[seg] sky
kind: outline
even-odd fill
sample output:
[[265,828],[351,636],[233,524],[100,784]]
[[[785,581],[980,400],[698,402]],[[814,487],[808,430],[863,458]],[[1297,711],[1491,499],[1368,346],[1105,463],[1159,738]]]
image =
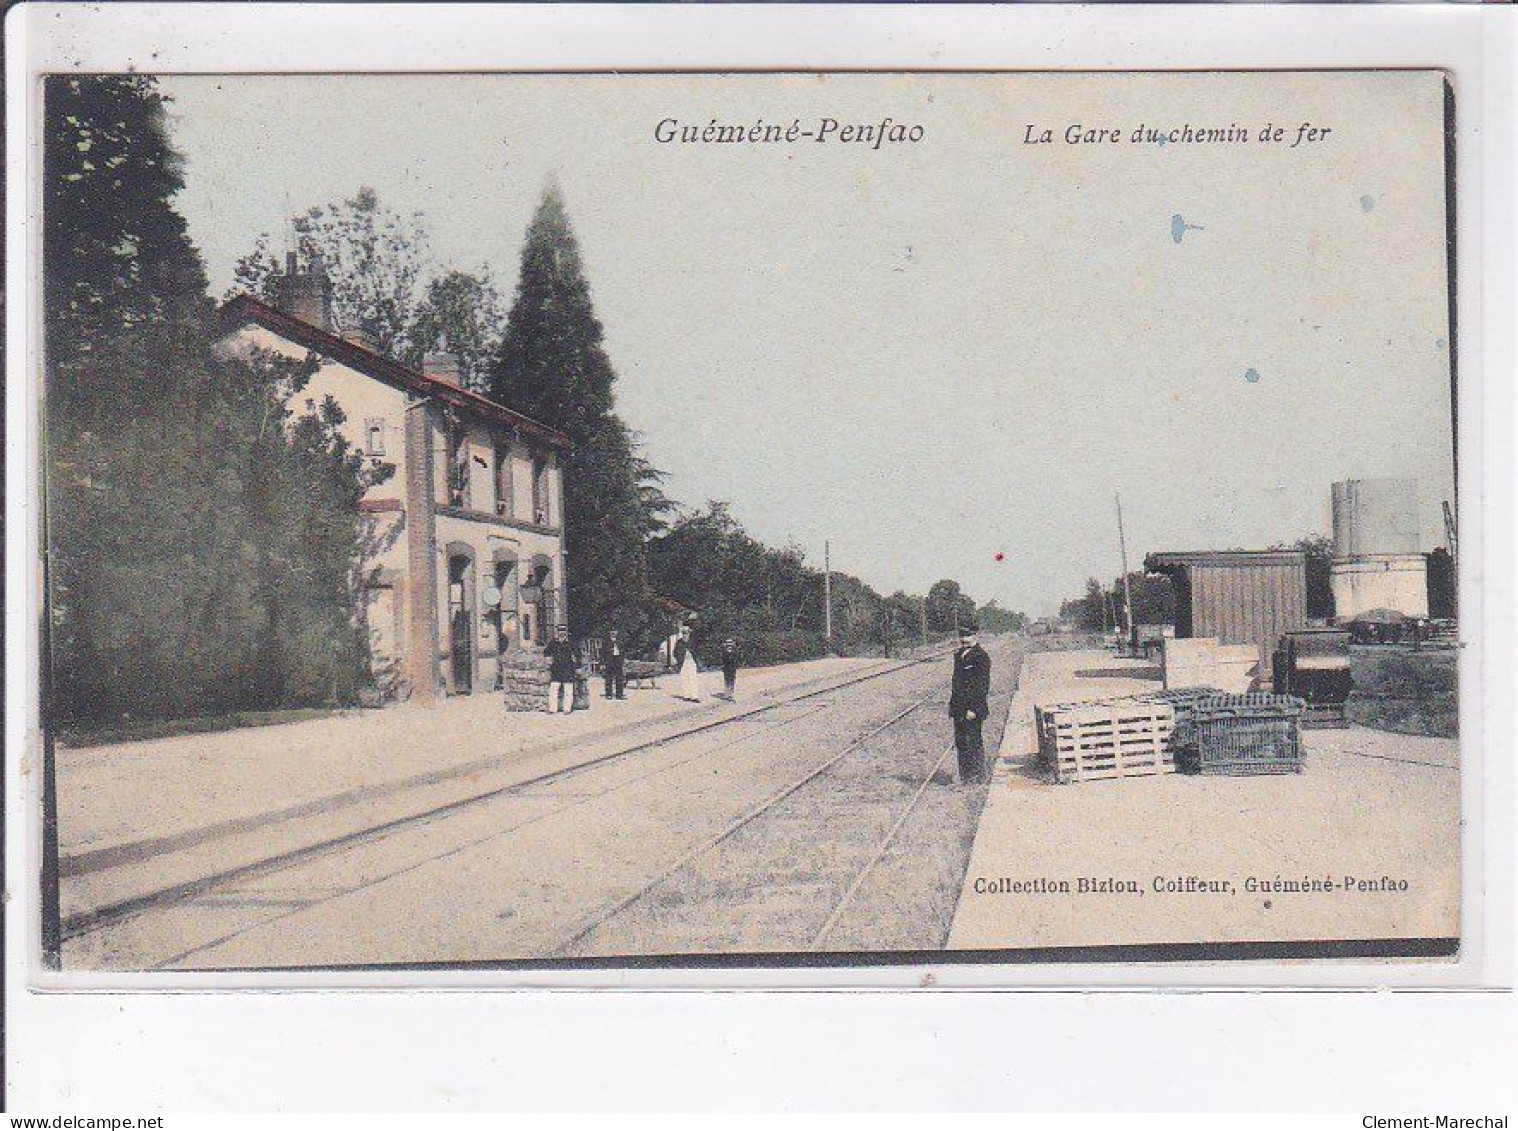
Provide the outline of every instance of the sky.
[[[1330,531],[1330,485],[1341,478],[1416,478],[1428,549],[1443,543],[1440,501],[1453,498],[1444,225],[1442,82],[1434,72],[1291,74],[200,76],[163,79],[187,183],[177,202],[219,295],[260,233],[281,234],[287,216],[372,186],[390,209],[423,216],[439,268],[487,269],[511,292],[530,215],[550,178],[563,192],[618,377],[618,408],[684,504],[723,498],[752,534],[774,544],[795,543],[885,592],[956,578],[973,597],[1040,615],[1120,569],[1114,495],[1121,492],[1130,566],[1150,551],[1264,547]],[[918,142],[691,144],[656,141],[657,124],[877,123],[885,119],[922,128]],[[1180,128],[1245,129],[1248,143],[1129,142],[1135,128]],[[1068,127],[1119,131],[1120,142],[1066,143]],[[1265,126],[1283,128],[1280,142],[1258,141]]]

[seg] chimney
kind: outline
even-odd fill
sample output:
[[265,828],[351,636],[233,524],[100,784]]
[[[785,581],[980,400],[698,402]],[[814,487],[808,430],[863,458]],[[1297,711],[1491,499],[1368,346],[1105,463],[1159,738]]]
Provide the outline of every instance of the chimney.
[[274,305],[283,312],[324,330],[330,330],[332,326],[331,309],[331,283],[318,264],[312,264],[306,272],[300,272],[296,253],[292,251],[287,254],[285,273],[272,278]]
[[463,385],[461,368],[456,354],[448,351],[429,351],[423,356],[422,371],[425,376],[458,387]]

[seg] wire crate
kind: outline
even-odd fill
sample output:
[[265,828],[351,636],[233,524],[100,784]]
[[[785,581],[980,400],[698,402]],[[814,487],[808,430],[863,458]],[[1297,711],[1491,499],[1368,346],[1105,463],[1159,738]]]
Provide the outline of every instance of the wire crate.
[[1172,735],[1172,748],[1179,750],[1194,744],[1193,725],[1197,708],[1206,701],[1224,696],[1223,692],[1215,688],[1204,687],[1166,690],[1143,694],[1137,697],[1145,701],[1161,702],[1169,704],[1175,712],[1175,723]]
[[1243,776],[1302,772],[1301,732],[1305,703],[1297,697],[1262,693],[1211,696],[1193,706],[1187,744],[1177,747],[1176,756],[1179,768],[1189,774]]
[[1128,699],[1090,703],[1053,705],[1036,709],[1036,723],[1039,733],[1040,761],[1055,782],[1065,784],[1073,782],[1174,773],[1176,768],[1170,742],[1175,714],[1170,704]]

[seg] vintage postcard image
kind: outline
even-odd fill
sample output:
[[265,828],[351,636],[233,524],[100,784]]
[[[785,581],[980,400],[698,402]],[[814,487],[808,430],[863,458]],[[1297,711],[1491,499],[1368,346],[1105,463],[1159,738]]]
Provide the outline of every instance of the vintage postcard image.
[[1450,957],[1460,950],[1461,854],[1453,268],[1448,248],[1451,96],[1439,71],[1386,72],[841,74],[57,75],[44,79],[40,174],[45,537],[44,952],[62,972],[1253,958]]

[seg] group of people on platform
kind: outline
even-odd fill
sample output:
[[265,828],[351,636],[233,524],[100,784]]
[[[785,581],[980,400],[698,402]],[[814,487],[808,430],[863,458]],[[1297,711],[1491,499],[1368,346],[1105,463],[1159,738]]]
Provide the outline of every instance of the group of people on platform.
[[[705,698],[701,683],[701,670],[697,661],[691,637],[691,630],[688,624],[666,640],[661,650],[666,667],[678,675],[678,697],[690,702],[702,702]],[[724,677],[724,692],[718,696],[734,702],[736,696],[736,681],[741,659],[733,638],[725,638],[719,656],[719,661]]]
[[[961,782],[978,784],[987,778],[982,728],[988,712],[991,663],[987,652],[979,645],[974,627],[961,627],[954,655],[949,704]],[[575,687],[579,678],[579,656],[568,636],[567,628],[560,626],[544,651],[549,664],[548,713],[568,713],[574,710]],[[678,677],[677,697],[692,703],[704,702],[700,668],[687,624],[665,641],[661,648],[665,669]],[[626,699],[626,652],[618,632],[612,629],[602,643],[601,660],[605,699]],[[732,637],[723,641],[720,657],[726,701],[735,701],[737,675],[742,661]]]
[[[566,626],[559,626],[544,652],[549,669],[548,713],[571,713],[574,709],[574,694],[580,671],[580,654],[570,640]],[[701,671],[692,645],[690,626],[684,626],[664,643],[662,650],[665,669],[676,674],[678,681],[677,697],[699,704],[705,697],[701,683]],[[618,631],[613,628],[602,642],[601,663],[605,699],[625,700],[627,681],[627,653]],[[725,638],[718,658],[724,677],[724,692],[717,696],[731,702],[736,700],[737,677],[742,661],[734,638]]]

